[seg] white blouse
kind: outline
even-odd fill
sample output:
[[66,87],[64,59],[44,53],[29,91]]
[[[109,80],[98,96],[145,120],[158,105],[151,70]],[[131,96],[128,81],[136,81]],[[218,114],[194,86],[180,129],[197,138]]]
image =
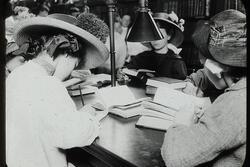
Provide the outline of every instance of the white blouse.
[[98,135],[99,131],[99,123],[92,115],[87,112],[82,111],[77,111],[74,103],[61,81],[52,76],[48,76],[45,70],[39,65],[32,61],[30,61],[16,68],[6,79],[6,159],[8,167],[63,167],[67,166],[66,158],[64,153],[59,149],[66,149],[74,147],[82,147],[91,144]]

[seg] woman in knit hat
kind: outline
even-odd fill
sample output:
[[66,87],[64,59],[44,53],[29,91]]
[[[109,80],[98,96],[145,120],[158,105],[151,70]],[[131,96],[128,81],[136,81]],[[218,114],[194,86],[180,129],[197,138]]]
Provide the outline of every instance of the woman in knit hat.
[[[36,17],[22,21],[15,29],[14,37],[15,41],[24,55],[29,59],[26,63],[15,68],[9,75],[6,80],[6,161],[8,166],[29,167],[63,167],[68,166],[66,159],[65,150],[74,147],[82,147],[91,144],[98,135],[99,129],[99,120],[90,113],[94,110],[89,106],[85,106],[78,111],[62,81],[70,75],[73,69],[89,69],[94,68],[105,62],[108,57],[108,51],[104,44],[101,40],[105,39],[108,32],[107,25],[100,21],[98,27],[92,27],[95,31],[95,36],[85,30],[89,24],[85,24],[88,20],[89,16],[82,15],[77,18],[69,15],[59,14],[55,14],[48,17]],[[97,21],[96,17],[92,16]]]
[[[206,110],[201,109],[193,114],[186,108],[176,114],[176,124],[168,128],[161,150],[162,157],[168,167],[199,166],[199,165],[219,167],[220,166],[226,166],[241,167],[244,163],[246,152],[246,71],[247,67],[246,40],[246,16],[241,12],[234,10],[226,10],[214,16],[210,22],[205,24],[208,27],[202,31],[201,35],[197,36],[197,41],[199,41],[199,49],[207,59],[204,65],[204,72],[211,83],[218,89],[225,89],[225,92],[218,97]],[[179,121],[186,112],[191,114],[185,117],[185,120]]]

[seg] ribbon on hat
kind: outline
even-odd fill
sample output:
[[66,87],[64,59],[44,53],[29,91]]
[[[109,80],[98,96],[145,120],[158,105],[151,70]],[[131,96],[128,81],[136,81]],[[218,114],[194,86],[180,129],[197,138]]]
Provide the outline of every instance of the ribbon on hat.
[[69,54],[71,54],[71,55],[79,51],[79,44],[77,40],[73,35],[67,34],[61,34],[54,36],[45,43],[45,48],[46,48],[49,55],[52,56],[57,48],[66,49],[65,51]]
[[41,45],[39,41],[36,40],[32,41],[30,40],[22,44],[19,48],[20,49],[18,49],[11,54],[18,56],[22,56],[26,59],[24,60],[29,60],[35,57],[38,51],[40,51],[42,46]]
[[19,47],[19,49],[13,52],[13,55],[20,55],[24,57],[26,59],[24,60],[29,60],[35,57],[42,48],[45,48],[50,56],[52,57],[55,52],[57,48],[65,49],[66,53],[72,55],[76,53],[80,50],[79,48],[79,44],[77,40],[77,38],[70,34],[58,34],[60,35],[56,35],[47,40],[46,41],[46,36],[42,36],[39,40],[32,40],[31,38],[29,39]]
[[183,19],[179,19],[177,15],[176,16],[175,12],[172,11],[170,14],[168,14],[170,20],[176,24],[181,30],[182,31],[184,31],[184,26],[183,26],[185,22],[185,20]]

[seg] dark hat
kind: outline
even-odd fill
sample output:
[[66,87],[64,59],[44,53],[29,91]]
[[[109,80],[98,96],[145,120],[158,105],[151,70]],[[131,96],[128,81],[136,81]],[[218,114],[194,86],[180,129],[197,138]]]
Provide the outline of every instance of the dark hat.
[[236,10],[230,9],[231,10],[226,10],[217,14],[211,18],[209,22],[205,22],[201,23],[195,31],[192,37],[195,45],[201,52],[206,58],[212,59],[216,61],[225,65],[237,67],[246,67],[246,39],[247,41],[246,34],[246,15]]
[[184,20],[182,19],[179,20],[176,14],[173,12],[169,14],[164,12],[160,12],[158,13],[154,13],[153,16],[154,20],[163,23],[163,24],[166,28],[171,27],[173,28],[175,32],[174,34],[169,41],[169,43],[171,43],[177,47],[183,43],[184,37],[183,33],[184,29],[183,24],[184,24]]
[[210,33],[210,21],[203,20],[199,20],[196,24],[196,26],[193,34],[192,35],[192,40],[196,47],[201,53],[204,57],[211,59],[214,59],[211,55],[208,49],[208,41]]
[[44,6],[43,4],[40,8],[40,11],[45,11],[49,12],[50,11],[50,7],[44,4]]
[[76,7],[71,7],[70,10],[72,12],[80,12],[80,9]]
[[[80,69],[89,69],[97,67],[102,64],[108,59],[109,55],[108,50],[104,44],[101,40],[103,40],[101,35],[107,37],[109,30],[107,25],[99,20],[98,24],[104,28],[100,29],[94,29],[99,32],[99,36],[97,36],[86,29],[82,26],[85,21],[83,16],[76,18],[72,16],[64,14],[52,14],[46,17],[36,17],[24,20],[19,23],[15,28],[14,39],[16,43],[20,46],[35,35],[36,35],[45,31],[50,31],[55,32],[59,30],[63,30],[71,33],[79,37],[79,42],[82,44],[85,54],[84,53],[85,60],[84,64],[80,64]],[[97,16],[94,21],[98,20]],[[95,26],[91,29],[96,28]]]

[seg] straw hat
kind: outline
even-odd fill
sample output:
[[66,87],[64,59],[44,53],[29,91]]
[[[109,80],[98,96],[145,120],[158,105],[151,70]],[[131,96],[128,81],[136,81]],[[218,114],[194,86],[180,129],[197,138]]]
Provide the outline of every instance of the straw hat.
[[164,12],[160,12],[158,13],[154,13],[153,16],[154,20],[163,23],[163,25],[167,28],[171,26],[174,30],[175,32],[174,34],[169,41],[169,43],[171,43],[177,47],[181,45],[184,39],[184,37],[183,33],[184,29],[183,24],[184,24],[184,20],[182,19],[179,20],[176,14],[173,12],[169,14]]
[[[60,31],[66,31],[79,37],[79,42],[82,44],[83,48],[81,53],[85,53],[81,55],[84,56],[84,63],[79,64],[78,69],[91,69],[99,66],[105,62],[109,58],[109,54],[108,50],[104,44],[101,40],[101,35],[106,36],[108,35],[108,28],[106,24],[97,18],[93,22],[92,28],[98,19],[99,29],[94,28],[95,31],[100,31],[97,37],[93,35],[86,30],[82,26],[84,21],[84,16],[76,18],[72,16],[64,14],[53,14],[46,17],[36,17],[24,20],[18,24],[15,28],[14,39],[16,43],[20,46],[26,42],[31,38],[43,34],[54,33]],[[100,30],[100,26],[104,27]],[[105,38],[107,37],[102,37]]]
[[216,61],[225,65],[237,67],[246,67],[246,55],[247,57],[246,50],[246,15],[236,10],[230,9],[231,10],[226,10],[217,14],[211,18],[209,22],[200,23],[200,27],[196,29],[192,37],[194,42],[194,43],[204,56],[208,58]]

